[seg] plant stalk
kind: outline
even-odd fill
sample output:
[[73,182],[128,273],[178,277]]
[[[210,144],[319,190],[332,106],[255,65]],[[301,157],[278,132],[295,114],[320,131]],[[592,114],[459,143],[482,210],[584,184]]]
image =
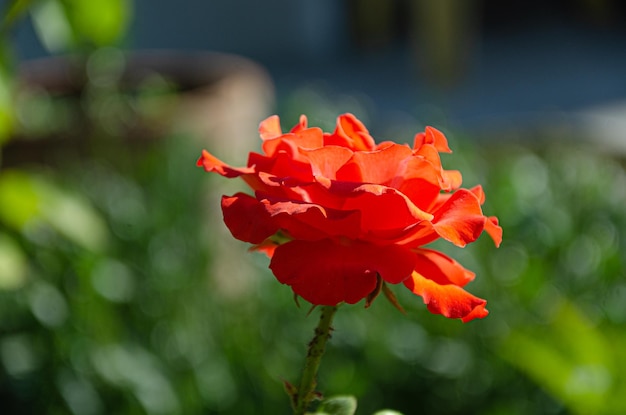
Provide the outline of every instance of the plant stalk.
[[327,340],[331,337],[332,326],[331,326],[333,318],[338,308],[337,306],[322,306],[321,311],[320,319],[315,331],[314,336],[309,345],[307,354],[299,386],[296,393],[292,397],[292,403],[294,411],[294,415],[304,415],[312,401],[316,396],[315,390],[317,383],[317,375],[321,360],[324,353]]

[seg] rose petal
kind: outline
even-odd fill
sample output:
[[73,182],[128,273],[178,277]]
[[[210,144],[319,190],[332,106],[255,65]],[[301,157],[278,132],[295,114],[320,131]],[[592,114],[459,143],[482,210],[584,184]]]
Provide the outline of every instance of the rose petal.
[[441,185],[442,179],[441,174],[441,170],[436,168],[433,164],[421,157],[412,157],[405,161],[403,168],[390,184],[390,187],[394,187],[404,194],[422,210],[429,210],[437,200],[438,196],[442,190]]
[[272,115],[260,123],[259,127],[259,131],[260,137],[264,140],[271,139],[282,135],[282,130],[280,124],[279,117],[276,115]]
[[375,149],[375,142],[362,122],[360,121],[352,114],[347,113],[338,117],[335,131],[331,134],[325,134],[324,139],[324,145],[336,145],[346,147],[353,150],[367,151]]
[[291,130],[290,132],[295,133],[297,133],[303,130],[307,129],[308,123],[307,116],[303,114],[301,114],[299,119],[299,123],[294,126]]
[[264,253],[267,257],[271,259],[276,249],[279,245],[275,242],[269,239],[265,240],[259,244],[253,246],[248,250],[253,251],[255,251]]
[[268,157],[257,153],[250,153],[248,163],[249,166],[254,166],[256,173],[264,172],[280,178],[288,178],[297,179],[303,182],[311,182],[313,179],[310,164],[302,161],[295,160],[286,153],[281,152],[272,157]]
[[335,236],[341,236],[349,238],[357,238],[360,232],[360,211],[343,211],[331,209],[327,209],[315,204],[289,201],[285,202],[277,201],[263,200],[262,203],[278,228],[287,232],[293,239],[312,240],[317,240]]
[[337,180],[357,182],[388,185],[395,178],[402,174],[397,170],[405,168],[405,160],[409,159],[412,155],[412,151],[408,146],[395,144],[382,149],[370,152],[355,152],[352,158],[342,169],[337,172]]
[[457,170],[442,170],[442,179],[443,177],[442,186],[442,190],[447,191],[455,190],[459,188],[462,184],[463,179],[462,178],[462,174]]
[[279,152],[284,152],[294,159],[300,159],[301,157],[298,150],[300,148],[308,148],[310,149],[322,147],[323,143],[323,134],[322,129],[315,127],[302,130],[295,133],[289,133],[270,139],[263,141],[262,148],[264,153],[269,157],[273,157]]
[[458,262],[444,254],[438,251],[427,249],[418,249],[413,251],[417,254],[415,270],[420,274],[435,282],[440,285],[453,284],[462,287],[475,278],[475,274],[465,268]]
[[438,235],[458,246],[462,247],[469,243],[474,241],[479,237],[483,230],[487,219],[483,216],[478,199],[475,194],[468,190],[464,189],[459,189],[434,213],[433,226]]
[[341,168],[350,160],[354,153],[350,150],[344,147],[334,146],[328,146],[310,150],[300,150],[307,158],[310,163],[310,168],[312,173],[317,179],[324,178],[335,180],[336,178],[337,171]]
[[257,244],[262,242],[271,235],[275,234],[278,230],[270,214],[266,211],[265,206],[254,198],[246,194],[238,193],[231,197],[222,196],[222,208],[224,221],[233,236],[242,241]]
[[486,219],[485,225],[485,230],[490,236],[493,240],[496,246],[499,247],[502,241],[502,236],[503,232],[502,228],[498,224],[498,220],[496,216],[491,216]]
[[497,218],[488,218],[483,216],[478,197],[475,188],[471,191],[466,189],[460,189],[451,194],[440,194],[434,206],[434,217],[431,222],[426,221],[420,222],[411,227],[406,229],[404,234],[395,238],[392,242],[414,248],[428,244],[441,237],[461,247],[476,240],[484,230],[489,234],[498,246],[501,240],[502,229],[497,224]]
[[473,319],[486,317],[489,314],[485,307],[486,301],[470,294],[461,288],[453,284],[445,285],[441,285],[434,281],[426,278],[417,272],[413,272],[410,278],[404,281],[405,286],[415,294],[422,297],[424,302],[431,313],[440,314],[448,318],[460,318],[463,322],[467,322]]
[[203,167],[206,172],[215,172],[219,174],[228,178],[232,178],[241,176],[241,175],[254,173],[254,169],[249,167],[243,168],[235,168],[228,165],[217,158],[204,149],[201,156],[198,160],[196,164],[199,167]]
[[280,283],[290,285],[295,293],[312,304],[323,305],[335,305],[341,302],[353,304],[366,297],[376,288],[377,275],[389,283],[399,283],[409,276],[415,265],[415,255],[410,251],[394,245],[381,246],[355,241],[349,241],[343,244],[328,239],[310,242],[295,240],[277,247],[271,260],[270,267]]
[[379,185],[365,184],[355,188],[349,193],[343,195],[345,199],[342,209],[347,210],[358,210],[362,216],[362,230],[364,234],[371,232],[383,232],[380,236],[387,234],[385,238],[397,237],[399,233],[404,233],[406,228],[418,222],[431,220],[434,216],[421,210],[404,195],[395,189]]
[[352,148],[355,150],[364,150],[362,151],[372,150],[375,146],[375,142],[369,133],[365,125],[352,114],[348,113],[338,116],[337,129],[339,134],[344,134],[352,140]]
[[451,153],[452,152],[448,145],[447,140],[444,134],[440,131],[428,125],[423,133],[419,133],[415,136],[413,148],[417,150],[426,145],[432,145],[439,152]]
[[485,194],[483,189],[481,185],[478,185],[468,190],[475,194],[479,201],[480,205],[483,205],[485,201]]

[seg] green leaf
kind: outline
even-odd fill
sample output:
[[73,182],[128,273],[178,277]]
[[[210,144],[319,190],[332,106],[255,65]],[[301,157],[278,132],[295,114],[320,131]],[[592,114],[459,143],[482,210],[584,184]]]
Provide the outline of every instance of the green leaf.
[[357,407],[357,401],[355,397],[351,396],[336,396],[324,400],[320,405],[316,413],[318,414],[323,413],[330,415],[354,415],[356,411]]
[[404,415],[398,411],[386,409],[384,410],[378,411],[374,414],[372,415]]

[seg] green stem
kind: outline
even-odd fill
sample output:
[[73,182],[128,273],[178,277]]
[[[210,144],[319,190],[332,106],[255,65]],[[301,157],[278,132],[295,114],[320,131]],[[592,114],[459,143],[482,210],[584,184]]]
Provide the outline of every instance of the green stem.
[[299,387],[293,397],[293,403],[294,415],[304,415],[311,402],[315,397],[315,389],[317,382],[316,378],[322,357],[325,351],[326,342],[331,336],[332,327],[331,326],[333,318],[338,308],[337,306],[322,306],[320,319],[313,338],[309,345],[305,363],[300,382]]

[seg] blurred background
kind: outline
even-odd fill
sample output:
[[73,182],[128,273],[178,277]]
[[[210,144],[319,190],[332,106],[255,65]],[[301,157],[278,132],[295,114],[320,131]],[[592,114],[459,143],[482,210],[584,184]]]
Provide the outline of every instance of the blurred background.
[[420,299],[401,289],[395,290],[407,316],[380,299],[367,311],[360,305],[342,307],[320,375],[320,387],[327,395],[350,393],[359,397],[359,415],[390,407],[408,414],[626,414],[626,196],[626,6],[617,0],[550,1],[366,0],[177,1],[153,0],[2,0],[0,4],[0,404],[6,414],[289,414],[281,381],[297,379],[316,318],[294,304],[290,289],[275,282],[262,255],[246,253],[247,245],[233,240],[221,222],[219,197],[245,188],[194,167],[203,147],[233,165],[244,165],[248,151],[259,149],[257,126],[261,120],[276,112],[287,129],[305,112],[311,124],[331,130],[338,114],[352,112],[365,122],[377,140],[409,141],[428,124],[445,132],[455,153],[443,157],[444,167],[463,171],[465,188],[483,183],[487,196],[484,213],[500,217],[505,240],[498,250],[485,238],[464,249],[436,244],[478,275],[467,290],[488,300],[489,317],[466,325],[427,313]]

